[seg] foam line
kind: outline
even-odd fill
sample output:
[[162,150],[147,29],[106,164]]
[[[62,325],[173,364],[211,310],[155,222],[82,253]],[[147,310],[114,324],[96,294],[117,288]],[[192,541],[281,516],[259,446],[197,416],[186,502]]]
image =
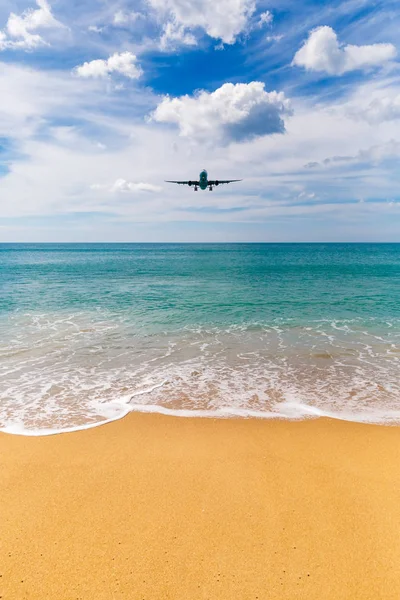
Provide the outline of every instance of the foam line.
[[84,425],[80,425],[61,429],[51,429],[53,428],[34,430],[36,429],[27,429],[19,425],[12,425],[0,428],[0,432],[8,434],[30,437],[36,437],[56,435],[60,434],[77,432],[78,431],[86,430],[101,426],[121,419],[131,412],[129,409],[117,416],[94,423]]
[[[158,405],[149,405],[135,404],[125,405],[125,409],[120,415],[94,423],[62,429],[52,429],[30,430],[17,425],[0,428],[0,432],[30,437],[36,437],[56,435],[95,428],[121,419],[131,412],[135,412],[151,414],[159,414],[167,416],[183,418],[210,418],[219,419],[234,418],[273,419],[297,421],[313,418],[328,418],[345,421],[371,424],[400,425],[400,411],[388,411],[370,410],[358,414],[354,413],[322,411],[318,408],[294,402],[285,402],[280,405],[282,411],[276,412],[271,412],[231,407],[225,407],[213,410],[202,410],[172,409]],[[141,395],[138,393],[133,396]]]

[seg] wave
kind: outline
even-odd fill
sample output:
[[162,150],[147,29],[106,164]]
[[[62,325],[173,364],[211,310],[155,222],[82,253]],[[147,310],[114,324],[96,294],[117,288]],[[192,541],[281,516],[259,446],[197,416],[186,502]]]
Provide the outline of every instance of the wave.
[[14,315],[11,323],[0,325],[0,431],[23,435],[49,435],[92,428],[119,419],[132,411],[151,412],[182,417],[217,418],[260,418],[299,419],[325,417],[372,423],[400,423],[400,320],[322,319],[304,323],[282,321],[238,323],[224,326],[194,325],[163,331],[145,331],[120,315],[97,313],[38,314],[24,313]]

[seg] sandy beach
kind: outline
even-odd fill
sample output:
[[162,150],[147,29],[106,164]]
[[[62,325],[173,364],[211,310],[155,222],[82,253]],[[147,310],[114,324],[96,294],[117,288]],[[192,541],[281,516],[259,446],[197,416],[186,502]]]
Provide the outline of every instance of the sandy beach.
[[322,419],[302,422],[243,420],[181,419],[156,415],[133,414],[122,420],[91,430],[48,437],[34,438],[0,435],[0,595],[3,600],[170,599],[177,600],[252,599],[398,599],[400,595],[400,428],[366,425]]

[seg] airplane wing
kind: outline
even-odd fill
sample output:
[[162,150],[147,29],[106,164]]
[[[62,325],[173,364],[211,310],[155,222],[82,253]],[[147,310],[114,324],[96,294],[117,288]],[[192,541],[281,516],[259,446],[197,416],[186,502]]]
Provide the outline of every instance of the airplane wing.
[[243,181],[240,179],[236,179],[238,180],[208,180],[208,185],[212,185],[213,186],[221,184],[230,184],[228,183]]
[[191,181],[193,180],[187,181],[172,181],[166,180],[166,182],[173,183],[181,185],[185,185],[198,186],[200,185],[199,181]]

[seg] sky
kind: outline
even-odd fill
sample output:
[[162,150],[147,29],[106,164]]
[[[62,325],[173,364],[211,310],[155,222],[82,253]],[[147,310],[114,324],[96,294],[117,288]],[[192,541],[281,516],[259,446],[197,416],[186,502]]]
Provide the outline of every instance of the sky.
[[[347,241],[400,242],[400,13],[397,0],[269,0],[11,0],[2,0],[0,7],[0,242],[264,242]],[[196,179],[204,167],[211,179],[240,179],[244,181],[204,191],[164,182],[168,179]]]

